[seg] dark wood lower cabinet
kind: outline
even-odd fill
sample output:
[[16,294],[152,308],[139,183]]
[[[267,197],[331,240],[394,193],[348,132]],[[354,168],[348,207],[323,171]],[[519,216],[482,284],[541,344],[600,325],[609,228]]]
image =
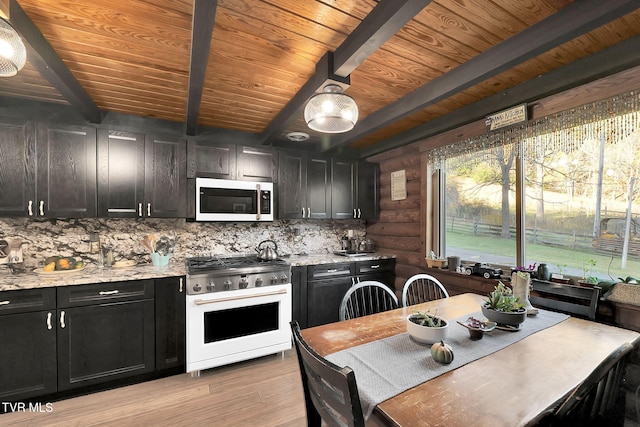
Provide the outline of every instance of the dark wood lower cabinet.
[[152,299],[145,300],[79,307],[58,310],[59,315],[58,322],[58,391],[110,381],[135,375],[153,372],[155,368],[154,333],[154,303]]
[[183,277],[155,279],[155,321],[156,349],[155,358],[157,371],[171,368],[184,369],[186,360],[185,349],[186,345],[185,340],[186,307],[184,281]]
[[316,326],[339,321],[339,309],[341,301],[349,288],[353,285],[353,281],[351,277],[343,277],[341,278],[313,281],[308,281],[307,286],[308,303],[307,310],[308,327]]
[[0,402],[15,402],[53,400],[183,372],[185,364],[185,293],[183,276],[150,280],[141,280],[0,292]]
[[41,395],[52,393],[57,390],[56,343],[55,310],[33,312],[0,316],[0,401],[21,400]]

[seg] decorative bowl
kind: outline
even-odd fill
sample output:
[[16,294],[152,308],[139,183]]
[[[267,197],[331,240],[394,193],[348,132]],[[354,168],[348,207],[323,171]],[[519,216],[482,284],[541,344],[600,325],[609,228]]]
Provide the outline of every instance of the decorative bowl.
[[482,304],[481,307],[483,315],[491,322],[495,322],[500,325],[500,324],[518,327],[523,322],[524,322],[527,316],[527,312],[525,308],[522,308],[515,312],[503,312],[494,310],[488,307],[484,304]]
[[440,317],[434,316],[440,319],[444,322],[444,326],[438,327],[423,326],[416,323],[411,319],[417,315],[413,314],[407,316],[406,323],[407,331],[414,340],[423,344],[432,344],[446,339],[448,332],[449,322]]
[[489,332],[495,329],[497,325],[497,322],[485,321],[481,321],[472,317],[470,317],[464,321],[458,321],[459,324],[465,327],[469,330],[470,338],[473,340],[483,339],[482,338],[485,332]]

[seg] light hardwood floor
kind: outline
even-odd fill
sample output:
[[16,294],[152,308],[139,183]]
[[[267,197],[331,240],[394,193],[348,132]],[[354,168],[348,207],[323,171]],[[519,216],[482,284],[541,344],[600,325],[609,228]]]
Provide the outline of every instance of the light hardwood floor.
[[232,365],[203,371],[198,379],[183,374],[52,403],[52,412],[17,412],[0,415],[0,426],[208,426],[222,427],[229,426],[248,426],[257,427],[280,426],[306,426],[303,390],[295,352],[292,348],[282,358],[282,353]]

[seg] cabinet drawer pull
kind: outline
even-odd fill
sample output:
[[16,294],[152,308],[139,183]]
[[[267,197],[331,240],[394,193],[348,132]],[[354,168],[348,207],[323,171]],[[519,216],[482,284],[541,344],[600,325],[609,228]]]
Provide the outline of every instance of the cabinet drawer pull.
[[371,265],[370,268],[372,269],[376,269],[380,268],[380,265],[378,264],[374,265]]
[[0,301],[0,305],[6,305],[10,304],[10,301],[8,300],[4,300],[6,301]]
[[61,311],[60,318],[60,324],[63,329],[66,327],[65,320],[65,311]]
[[329,269],[328,268],[327,273],[334,273],[338,271],[338,269]]
[[52,313],[50,312],[48,312],[47,319],[47,329],[50,330],[52,329],[52,322],[51,324],[52,317]]
[[119,293],[119,290],[112,290],[110,291],[101,291],[100,290],[99,295],[105,296],[106,295],[114,295]]
[[151,203],[147,203],[147,216],[150,217],[151,217]]
[[143,206],[142,208],[142,203],[139,203],[139,207],[138,211],[139,217],[142,217],[143,215],[143,210],[142,212]]
[[28,205],[28,214],[29,216],[33,216],[33,201],[31,200],[29,200]]
[[179,280],[179,293],[183,293],[183,279],[182,276]]
[[42,199],[40,202],[39,209],[40,212],[40,216],[44,216],[44,202]]

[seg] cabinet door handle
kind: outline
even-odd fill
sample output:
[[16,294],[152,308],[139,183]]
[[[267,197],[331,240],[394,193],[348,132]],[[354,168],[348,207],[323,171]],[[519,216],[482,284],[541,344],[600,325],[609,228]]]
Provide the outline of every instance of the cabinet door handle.
[[183,293],[183,279],[182,276],[179,280],[179,293]]
[[354,207],[353,212],[353,217],[354,219],[357,218],[356,210]]
[[307,211],[307,218],[310,218],[310,209],[308,206]]
[[139,212],[139,217],[142,217],[143,215],[143,210],[142,212],[143,206],[142,208],[142,203],[139,203],[139,207],[138,214]]
[[5,301],[0,301],[0,305],[6,305],[10,304],[10,301],[8,300],[3,300]]
[[61,311],[60,318],[60,325],[63,330],[66,326],[65,321],[65,311]]
[[52,322],[51,324],[52,317],[52,313],[50,312],[48,312],[47,319],[47,329],[50,330],[52,329]]
[[119,293],[119,290],[112,290],[110,291],[101,291],[100,290],[99,295],[103,296],[108,295],[114,295]]
[[29,200],[28,205],[28,214],[29,216],[33,216],[33,201],[31,200]]
[[147,216],[150,217],[151,217],[151,203],[147,203]]
[[380,265],[378,264],[374,265],[369,266],[371,267],[369,268],[374,269],[380,268]]
[[302,207],[302,218],[305,218],[305,209],[306,208]]
[[39,206],[40,216],[44,216],[44,202],[45,201],[41,200]]
[[361,209],[359,208],[357,209],[358,213],[357,218],[360,219],[361,217]]

